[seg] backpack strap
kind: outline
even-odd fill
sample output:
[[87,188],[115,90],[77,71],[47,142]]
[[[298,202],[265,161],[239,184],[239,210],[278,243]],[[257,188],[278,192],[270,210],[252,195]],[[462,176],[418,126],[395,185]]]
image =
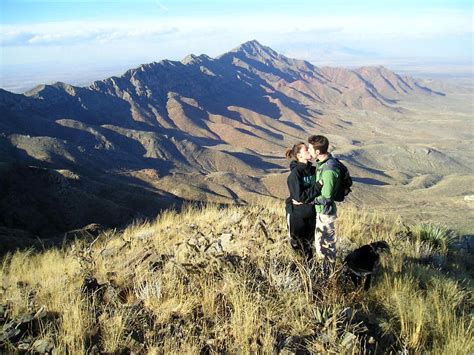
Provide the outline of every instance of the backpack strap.
[[340,170],[340,166],[338,160],[335,158],[331,157],[323,164],[322,165],[322,171],[328,170],[333,171],[337,170],[336,169]]

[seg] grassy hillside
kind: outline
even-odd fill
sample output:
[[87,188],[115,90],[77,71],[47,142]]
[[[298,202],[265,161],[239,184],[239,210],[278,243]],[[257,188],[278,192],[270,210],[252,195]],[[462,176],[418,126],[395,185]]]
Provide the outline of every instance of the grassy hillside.
[[[1,347],[5,350],[50,351],[54,348],[59,353],[133,352],[138,353],[260,353],[308,351],[312,353],[384,353],[388,352],[450,354],[473,353],[472,308],[472,255],[447,248],[451,234],[442,228],[427,226],[406,226],[401,221],[342,207],[338,227],[338,273],[327,282],[321,278],[318,264],[307,265],[289,249],[282,202],[275,199],[244,207],[189,206],[181,212],[165,212],[150,222],[136,223],[121,231],[109,230],[94,240],[69,241],[62,248],[39,251],[23,251],[5,256],[1,265],[0,321],[4,324],[0,333]],[[375,275],[372,288],[367,292],[354,287],[343,271],[341,261],[350,250],[374,240],[387,240],[393,252],[383,257]]]

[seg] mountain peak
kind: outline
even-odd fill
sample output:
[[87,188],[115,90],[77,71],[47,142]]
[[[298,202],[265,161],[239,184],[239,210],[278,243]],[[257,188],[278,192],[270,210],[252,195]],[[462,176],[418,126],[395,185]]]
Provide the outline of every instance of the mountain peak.
[[269,48],[265,46],[261,44],[261,43],[254,39],[255,40],[252,40],[245,42],[238,47],[243,48],[247,48],[258,49],[262,49]]
[[271,62],[275,60],[280,61],[286,59],[286,58],[275,51],[271,48],[263,45],[256,40],[252,40],[242,44],[228,52],[216,58],[218,59],[225,58],[232,58],[236,57],[241,59],[246,58],[258,61],[264,63]]
[[260,56],[264,55],[274,57],[278,55],[279,54],[269,47],[263,45],[256,40],[250,40],[252,41],[248,41],[233,49],[231,52],[242,52],[248,55],[255,56]]

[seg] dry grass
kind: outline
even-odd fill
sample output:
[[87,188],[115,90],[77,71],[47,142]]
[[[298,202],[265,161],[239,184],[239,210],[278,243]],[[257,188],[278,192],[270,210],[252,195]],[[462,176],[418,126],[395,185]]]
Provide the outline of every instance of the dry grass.
[[[71,353],[132,351],[144,353],[196,353],[203,352],[255,353],[292,352],[305,349],[314,353],[347,353],[403,351],[452,354],[473,352],[471,266],[468,256],[458,255],[454,258],[444,249],[440,250],[419,237],[399,221],[349,208],[341,208],[338,221],[339,265],[347,250],[382,238],[391,244],[392,254],[383,258],[372,288],[367,292],[355,289],[342,272],[326,282],[321,279],[318,264],[308,265],[291,252],[286,242],[286,227],[281,200],[263,200],[251,206],[222,208],[213,205],[189,206],[179,213],[166,211],[154,221],[136,223],[121,231],[107,231],[94,242],[82,240],[61,248],[41,252],[21,251],[4,257],[1,266],[2,290],[0,302],[7,306],[8,319],[15,319],[22,314],[36,311],[43,306],[49,315],[41,320],[41,330],[32,335],[37,338],[51,339],[58,351]],[[223,246],[223,235],[232,236],[230,242]],[[5,349],[14,350],[16,344],[2,344]],[[429,260],[442,257],[442,266]],[[94,281],[85,288],[85,279]]]

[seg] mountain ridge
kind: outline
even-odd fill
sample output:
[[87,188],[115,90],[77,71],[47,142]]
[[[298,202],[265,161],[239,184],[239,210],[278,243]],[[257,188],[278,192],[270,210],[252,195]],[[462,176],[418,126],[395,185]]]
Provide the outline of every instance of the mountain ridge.
[[[332,83],[331,88],[337,88],[339,83],[330,79],[323,70],[306,61],[288,58],[274,51],[269,47],[264,46],[254,40],[245,43],[213,59],[204,54],[197,56],[191,54],[180,61],[165,60],[141,65],[127,71],[120,77],[115,76],[101,80],[96,81],[88,87],[84,88],[120,97],[127,100],[128,96],[123,97],[126,91],[129,95],[135,94],[129,90],[117,90],[122,85],[130,83],[138,97],[151,93],[143,92],[143,87],[150,88],[155,82],[140,82],[140,77],[143,78],[143,72],[154,80],[160,79],[161,83],[168,84],[167,91],[173,91],[182,76],[171,77],[171,74],[196,74],[196,69],[203,71],[203,68],[196,68],[197,65],[206,64],[212,68],[204,68],[215,74],[213,69],[224,78],[229,79],[229,72],[237,75],[242,67],[249,64],[246,60],[254,60],[265,65],[270,68],[259,67],[258,69],[266,69],[266,78],[267,83],[273,79],[277,82],[285,81],[290,84],[298,80],[316,80],[322,83]],[[348,69],[338,68],[339,72],[344,72],[346,76],[360,74],[359,78],[365,74],[373,75],[377,72],[380,76],[381,69],[404,84],[404,80],[401,76],[395,75],[383,67],[362,67],[353,71]],[[44,90],[49,87],[62,88],[73,96],[76,90],[74,86],[59,82],[52,85],[41,85],[28,91],[24,95],[43,98]],[[408,94],[407,90],[417,90],[417,86],[405,84],[405,90],[395,90],[397,94]],[[233,71],[226,67],[226,74],[222,70],[223,64],[234,65]],[[163,98],[163,92],[157,92],[156,96]],[[394,89],[393,81],[388,84]],[[285,71],[280,70],[282,66],[286,66]],[[185,80],[191,81],[192,77]],[[369,85],[370,90],[374,85]],[[338,91],[342,93],[340,86]],[[295,66],[299,71],[294,70]],[[183,69],[183,73],[178,72]],[[206,77],[201,75],[201,79]],[[362,85],[359,81],[357,84]]]
[[[274,196],[274,188],[265,183],[264,175],[284,172],[286,168],[282,152],[310,131],[339,131],[351,128],[353,123],[343,117],[343,113],[349,110],[353,113],[377,112],[383,123],[393,124],[388,117],[398,115],[406,109],[398,105],[399,100],[407,98],[426,98],[440,96],[412,78],[405,78],[382,67],[363,67],[357,70],[338,68],[318,67],[306,61],[288,58],[254,40],[245,43],[215,58],[191,54],[179,61],[164,60],[141,65],[128,70],[122,75],[99,80],[86,87],[79,87],[60,82],[50,85],[40,85],[23,94],[15,94],[0,89],[0,151],[3,162],[35,166],[54,170],[65,169],[112,186],[118,181],[137,183],[145,194],[154,191],[156,197],[179,201],[206,199],[220,203],[242,202],[260,195]],[[331,136],[332,144],[348,141],[350,147],[353,139]]]

